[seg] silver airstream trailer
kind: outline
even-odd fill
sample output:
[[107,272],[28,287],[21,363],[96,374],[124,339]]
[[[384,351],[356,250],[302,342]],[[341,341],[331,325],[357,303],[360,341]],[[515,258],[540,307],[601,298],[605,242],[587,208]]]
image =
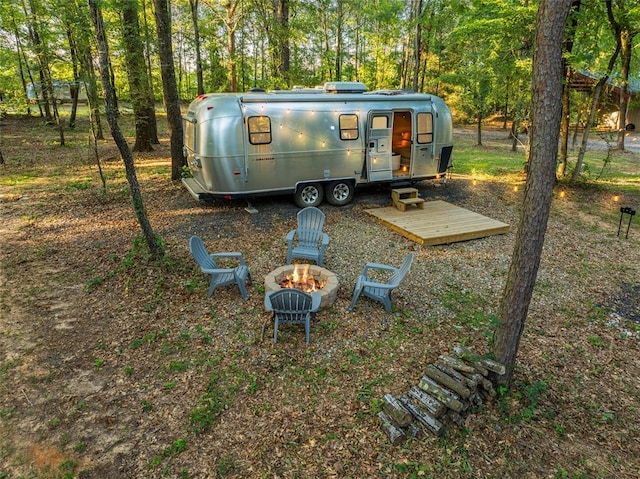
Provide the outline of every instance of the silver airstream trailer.
[[425,179],[445,178],[451,165],[452,139],[452,123],[450,111],[442,99],[432,95],[394,91],[367,92],[364,84],[357,82],[327,82],[322,89],[298,89],[282,91],[200,95],[192,102],[183,118],[184,128],[184,151],[192,177],[183,179],[184,185],[195,198],[205,200],[219,198],[234,199],[276,194],[293,194],[295,202],[301,207],[319,205],[324,198],[333,205],[345,205],[352,200],[355,188],[361,185],[379,183],[406,184]]

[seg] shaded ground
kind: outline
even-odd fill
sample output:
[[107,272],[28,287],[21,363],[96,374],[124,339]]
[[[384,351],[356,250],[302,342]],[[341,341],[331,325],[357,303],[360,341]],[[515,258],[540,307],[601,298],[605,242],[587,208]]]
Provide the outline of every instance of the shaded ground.
[[[634,222],[628,239],[617,238],[618,208],[607,191],[575,189],[554,200],[538,282],[522,342],[512,395],[499,397],[440,440],[430,436],[395,447],[388,444],[375,415],[385,392],[400,393],[420,379],[422,369],[459,342],[482,352],[489,351],[490,329],[508,268],[524,181],[517,175],[476,184],[456,174],[446,187],[420,183],[422,197],[447,201],[513,225],[510,234],[423,249],[372,221],[362,210],[391,202],[387,188],[361,190],[352,204],[342,209],[324,205],[330,242],[325,265],[338,274],[341,284],[335,307],[320,313],[311,333],[312,347],[305,348],[303,330],[283,327],[277,346],[259,336],[264,318],[262,277],[285,261],[285,234],[294,226],[297,209],[287,197],[255,200],[259,214],[248,215],[242,202],[199,205],[178,185],[170,184],[167,139],[151,154],[141,155],[137,162],[151,224],[166,243],[168,259],[152,265],[135,242],[138,232],[117,153],[108,141],[100,147],[110,192],[102,194],[95,167],[88,158],[85,133],[69,134],[67,148],[55,145],[56,134],[35,120],[18,122],[10,118],[2,123],[2,143],[0,253],[0,477],[211,477],[352,478],[375,477],[602,477],[633,478],[640,467],[640,425],[637,420],[640,395],[640,349],[637,323],[640,227]],[[220,288],[211,299],[206,297],[206,280],[189,257],[187,240],[191,234],[201,235],[211,250],[242,250],[256,280],[246,303],[233,288]],[[353,313],[346,312],[355,278],[365,261],[398,264],[409,250],[417,254],[413,268],[394,299],[396,311],[389,316],[379,304],[361,298]],[[639,206],[638,196],[625,196],[625,203]]]

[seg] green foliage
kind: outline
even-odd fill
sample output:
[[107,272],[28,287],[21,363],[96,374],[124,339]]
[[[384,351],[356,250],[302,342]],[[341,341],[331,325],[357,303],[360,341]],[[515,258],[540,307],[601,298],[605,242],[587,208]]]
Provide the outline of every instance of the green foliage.
[[513,385],[509,391],[502,387],[498,389],[499,405],[502,412],[504,420],[510,423],[517,424],[521,422],[529,423],[538,416],[540,407],[540,401],[547,389],[547,383],[544,381],[538,381],[530,384],[526,384],[519,382]]
[[187,447],[187,443],[186,439],[181,438],[174,441],[170,446],[165,449],[163,453],[164,457],[168,457],[185,451]]
[[193,430],[197,434],[208,431],[226,407],[228,403],[228,399],[221,384],[219,373],[213,372],[210,376],[205,393],[201,398],[198,405],[191,411],[190,418]]
[[88,294],[96,290],[98,286],[100,286],[104,283],[104,279],[102,278],[92,278],[87,281],[85,285],[85,290]]
[[193,177],[193,176],[190,169],[187,165],[183,165],[181,169],[181,177],[184,178],[189,178]]

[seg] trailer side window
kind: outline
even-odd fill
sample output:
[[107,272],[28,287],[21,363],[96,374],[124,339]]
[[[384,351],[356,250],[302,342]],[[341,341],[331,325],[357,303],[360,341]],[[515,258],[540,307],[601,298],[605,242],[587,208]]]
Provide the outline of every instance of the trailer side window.
[[256,116],[248,118],[248,124],[249,140],[251,144],[269,144],[272,140],[270,118],[266,116]]
[[433,117],[432,113],[419,113],[417,116],[417,142],[422,144],[427,143],[431,143],[433,140]]
[[344,114],[339,117],[340,138],[343,140],[353,140],[358,139],[358,119],[357,115],[353,114]]

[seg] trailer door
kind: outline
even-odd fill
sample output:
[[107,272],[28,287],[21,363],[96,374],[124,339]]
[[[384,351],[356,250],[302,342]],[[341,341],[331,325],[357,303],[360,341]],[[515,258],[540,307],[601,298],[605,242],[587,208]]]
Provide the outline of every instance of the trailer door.
[[416,114],[416,119],[415,138],[413,144],[413,153],[412,158],[414,159],[412,173],[413,176],[420,176],[435,175],[437,170],[434,158],[434,150],[433,146],[434,132],[433,114],[429,112],[422,112]]
[[367,140],[367,176],[370,181],[383,181],[392,179],[392,136],[393,112],[389,111],[370,111],[368,117]]

